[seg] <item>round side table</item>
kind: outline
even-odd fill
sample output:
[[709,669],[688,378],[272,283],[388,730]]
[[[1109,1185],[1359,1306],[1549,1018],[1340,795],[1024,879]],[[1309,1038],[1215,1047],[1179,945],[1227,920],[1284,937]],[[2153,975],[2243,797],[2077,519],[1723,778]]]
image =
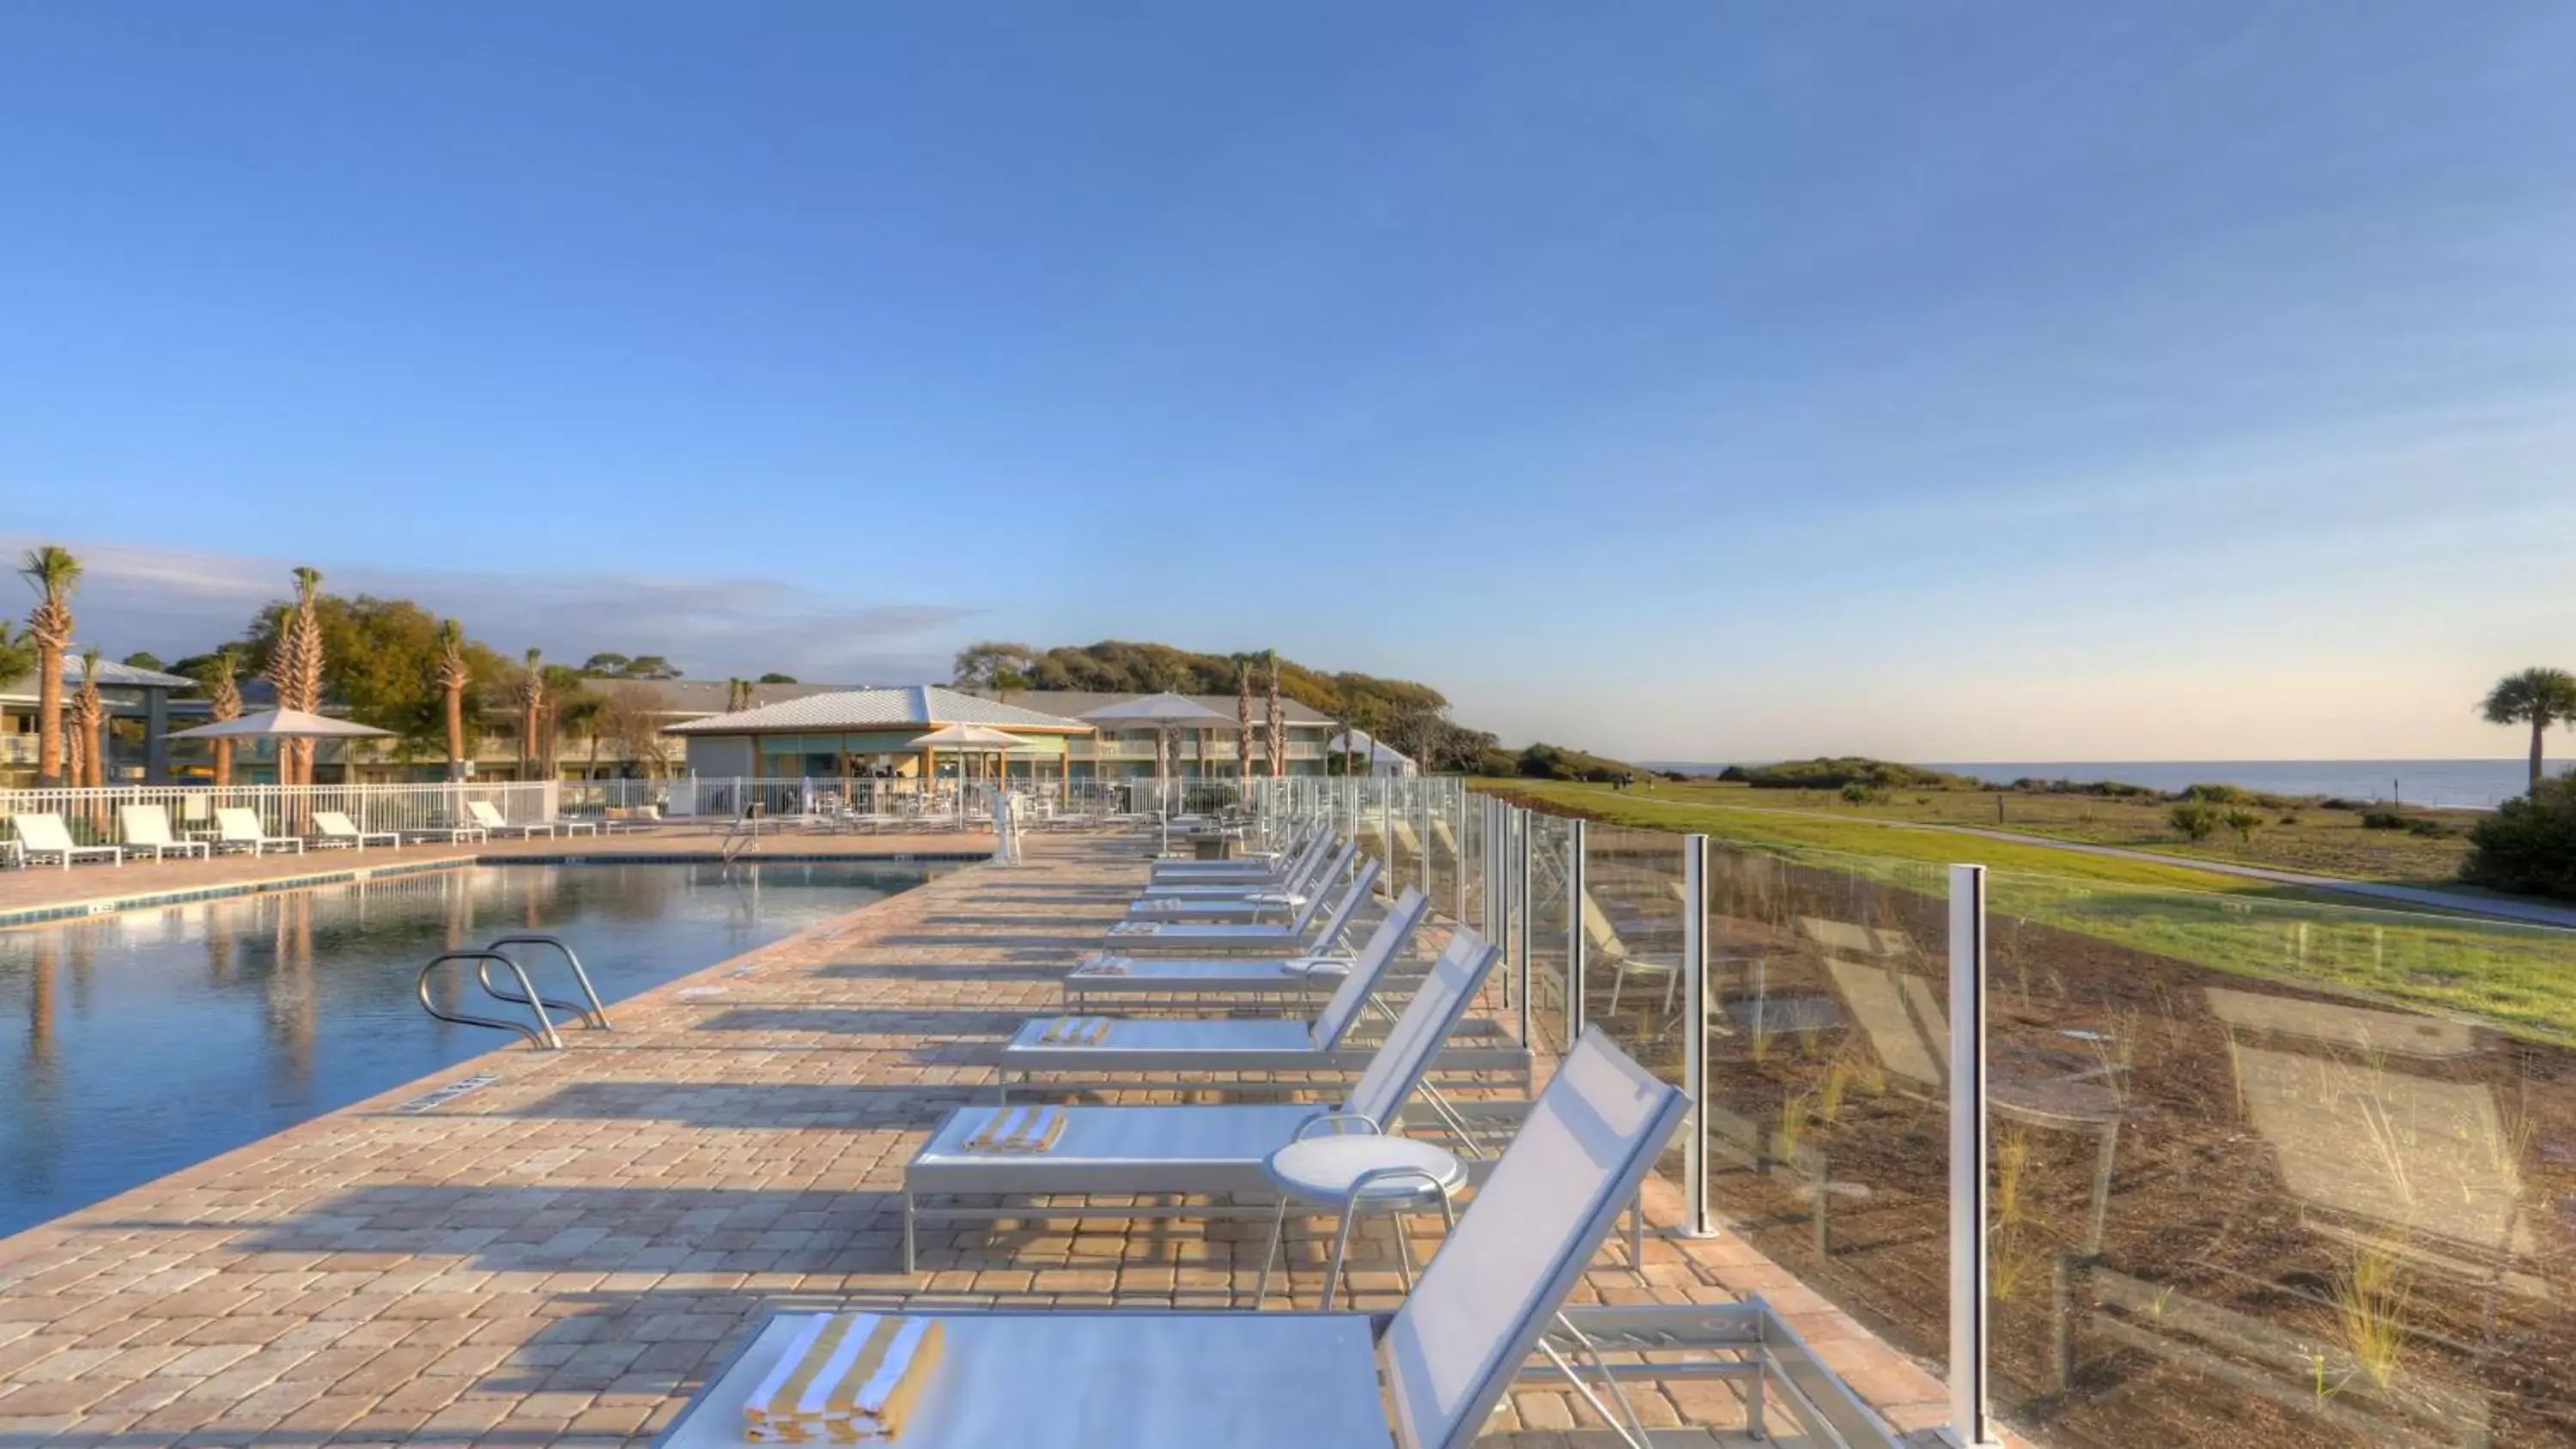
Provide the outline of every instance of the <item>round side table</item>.
[[[1280,1194],[1274,1229],[1256,1291],[1255,1307],[1266,1301],[1268,1283],[1283,1242],[1285,1217],[1293,1200],[1337,1212],[1340,1218],[1323,1289],[1323,1305],[1329,1307],[1340,1283],[1348,1243],[1356,1218],[1363,1212],[1386,1213],[1395,1219],[1400,1267],[1408,1292],[1414,1279],[1410,1248],[1404,1234],[1402,1214],[1438,1207],[1448,1225],[1454,1226],[1453,1193],[1467,1182],[1467,1171],[1454,1155],[1436,1145],[1414,1139],[1364,1132],[1306,1137],[1281,1148],[1265,1161],[1265,1174]],[[1335,1119],[1321,1118],[1306,1125],[1309,1130]]]

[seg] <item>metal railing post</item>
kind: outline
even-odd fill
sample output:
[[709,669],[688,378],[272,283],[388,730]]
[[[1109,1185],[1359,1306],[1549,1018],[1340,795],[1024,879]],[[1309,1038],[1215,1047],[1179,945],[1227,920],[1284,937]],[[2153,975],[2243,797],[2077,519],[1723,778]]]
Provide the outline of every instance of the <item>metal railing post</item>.
[[1990,1445],[1987,1373],[1989,1269],[1986,1234],[1988,1211],[1987,1075],[1985,1058],[1986,874],[1982,865],[1952,865],[1949,874],[1950,1119],[1949,1390],[1952,1431],[1964,1446]]
[[1515,805],[1511,809],[1513,837],[1516,845],[1516,879],[1513,889],[1513,908],[1517,912],[1519,1040],[1526,1049],[1533,1044],[1532,969],[1534,910],[1532,904],[1533,867],[1531,834],[1528,813]]
[[1585,870],[1588,822],[1580,818],[1572,819],[1566,877],[1568,948],[1566,1021],[1568,1046],[1581,1035],[1586,1023],[1585,994],[1587,939],[1583,916],[1588,894]]
[[1683,1086],[1689,1102],[1684,1146],[1685,1206],[1684,1234],[1695,1239],[1716,1236],[1711,1209],[1706,1125],[1708,1024],[1707,1017],[1707,866],[1709,838],[1701,833],[1684,836],[1683,1009],[1678,1018],[1685,1023]]

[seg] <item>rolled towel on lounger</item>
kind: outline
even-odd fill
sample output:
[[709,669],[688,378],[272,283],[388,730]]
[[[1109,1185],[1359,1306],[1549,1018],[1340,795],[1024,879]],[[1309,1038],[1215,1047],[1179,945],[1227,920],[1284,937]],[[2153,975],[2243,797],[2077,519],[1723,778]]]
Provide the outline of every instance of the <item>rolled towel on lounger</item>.
[[1096,955],[1087,958],[1078,965],[1072,974],[1082,976],[1125,976],[1131,974],[1135,963],[1133,958],[1113,955]]
[[1107,933],[1112,936],[1147,936],[1157,934],[1162,923],[1148,920],[1122,920],[1109,925]]
[[1108,1032],[1112,1024],[1110,1018],[1088,1017],[1070,1017],[1060,1019],[1046,1032],[1039,1037],[1040,1044],[1086,1046],[1096,1045]]
[[814,1314],[791,1341],[775,1367],[753,1392],[744,1408],[747,1437],[760,1442],[864,1443],[895,1439],[932,1373],[944,1344],[944,1326],[935,1318],[867,1313]]
[[1035,1107],[996,1108],[979,1129],[965,1139],[961,1147],[968,1152],[994,1152],[1016,1154],[1039,1154],[1050,1150],[1063,1133],[1067,1119],[1062,1107]]

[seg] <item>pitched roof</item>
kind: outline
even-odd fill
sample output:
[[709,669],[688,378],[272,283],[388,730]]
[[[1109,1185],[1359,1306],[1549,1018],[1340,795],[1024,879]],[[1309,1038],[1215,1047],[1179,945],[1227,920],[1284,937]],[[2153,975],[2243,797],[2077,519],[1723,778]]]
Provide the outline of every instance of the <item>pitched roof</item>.
[[[596,688],[633,688],[645,692],[654,702],[654,708],[662,713],[700,716],[722,714],[728,706],[732,681],[711,679],[637,680],[602,678],[589,681]],[[755,708],[819,695],[854,692],[866,686],[826,683],[754,683],[750,687]]]
[[1080,721],[985,699],[939,686],[922,685],[814,694],[744,711],[691,720],[665,727],[664,733],[713,735],[874,730],[907,727],[926,729],[947,724],[974,724],[1048,732],[1089,733],[1092,727]]
[[[197,681],[186,677],[137,667],[103,659],[99,663],[97,683],[103,688],[151,688],[174,690],[198,688]],[[21,679],[0,683],[0,696],[36,698],[38,679],[32,671]],[[67,685],[78,686],[85,674],[84,659],[80,654],[67,652],[63,662],[63,678]]]
[[[1112,692],[1037,690],[1012,691],[1012,700],[1060,715],[1076,717],[1118,702],[1149,697],[1146,691]],[[1322,725],[1330,722],[1327,716],[1296,700],[1282,696],[1281,713],[1286,724]],[[1179,696],[1211,709],[1230,723],[1236,718],[1237,695],[1230,694],[1184,694]],[[1252,716],[1257,729],[1267,722],[1266,695],[1256,691],[1252,701]]]

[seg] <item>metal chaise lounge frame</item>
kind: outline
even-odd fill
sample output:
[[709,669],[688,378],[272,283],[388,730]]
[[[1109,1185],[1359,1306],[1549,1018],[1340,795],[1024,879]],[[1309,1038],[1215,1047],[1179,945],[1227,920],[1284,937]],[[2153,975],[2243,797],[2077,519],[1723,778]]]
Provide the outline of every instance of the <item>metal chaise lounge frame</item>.
[[1331,832],[1320,821],[1301,826],[1282,843],[1282,848],[1224,860],[1155,860],[1148,869],[1150,884],[1224,884],[1249,880],[1277,880],[1321,838],[1328,838]]
[[1173,877],[1158,871],[1150,878],[1143,893],[1146,897],[1242,895],[1265,891],[1295,891],[1305,884],[1329,856],[1335,840],[1329,833],[1318,832],[1277,864],[1251,872]]
[[[1898,1439],[1761,1300],[1702,1307],[1566,1309],[1566,1300],[1688,1110],[1683,1093],[1649,1075],[1593,1029],[1580,1038],[1403,1306],[1390,1313],[1149,1310],[935,1311],[947,1340],[932,1381],[901,1430],[904,1449],[1078,1449],[1111,1441],[1127,1449],[1467,1449],[1515,1382],[1568,1382],[1631,1449],[1651,1444],[1622,1382],[1727,1377],[1745,1382],[1750,1437],[1763,1438],[1774,1393],[1818,1442],[1840,1449],[1897,1449]],[[660,1449],[743,1445],[742,1405],[806,1320],[776,1311],[757,1323],[657,1441]],[[1608,1362],[1609,1352],[1665,1354],[1659,1361]],[[838,1305],[904,1311],[900,1299]]]
[[1343,903],[1364,898],[1374,883],[1380,866],[1370,859],[1336,891],[1330,887],[1313,893],[1288,921],[1259,923],[1220,922],[1213,923],[1123,918],[1110,924],[1104,935],[1108,948],[1119,953],[1162,952],[1190,949],[1310,952],[1327,943],[1310,940],[1307,933],[1329,901],[1338,915]]
[[1210,893],[1194,890],[1189,894],[1150,894],[1133,900],[1125,916],[1128,920],[1224,923],[1231,922],[1254,923],[1300,911],[1344,880],[1360,852],[1356,841],[1343,845],[1324,865],[1306,868],[1286,889],[1247,891],[1224,887]]
[[[922,1219],[984,1221],[1053,1217],[1174,1218],[1270,1218],[1279,1198],[1261,1170],[1269,1154],[1317,1130],[1376,1133],[1393,1131],[1406,1102],[1421,1088],[1432,1116],[1472,1156],[1477,1155],[1476,1132],[1460,1113],[1423,1082],[1434,1058],[1491,970],[1498,949],[1469,931],[1458,931],[1337,1109],[1318,1103],[1069,1106],[1062,1136],[1044,1153],[1012,1154],[964,1151],[962,1145],[1005,1107],[973,1106],[952,1113],[907,1164],[904,1179],[904,1272],[916,1272],[916,1223]],[[921,1208],[922,1196],[1037,1195],[1236,1195],[1254,1204]]]
[[1062,988],[1068,1011],[1078,1011],[1096,994],[1120,996],[1219,996],[1236,1000],[1270,994],[1308,999],[1320,984],[1358,970],[1369,970],[1381,951],[1399,953],[1428,914],[1429,902],[1418,889],[1406,888],[1355,956],[1335,953],[1363,897],[1357,894],[1346,896],[1317,938],[1318,952],[1282,958],[1140,959],[1102,953],[1086,959],[1063,979]]
[[1267,895],[1303,896],[1319,882],[1333,877],[1321,874],[1332,853],[1333,839],[1319,837],[1289,861],[1283,871],[1266,875],[1188,881],[1150,880],[1138,901],[1239,899]]
[[[1091,1044],[1048,1043],[1042,1039],[1073,1018],[1043,1017],[1028,1020],[999,1051],[995,1076],[997,1100],[1007,1101],[1014,1082],[1035,1083],[1041,1075],[1059,1085],[1153,1087],[1171,1083],[1115,1074],[1346,1073],[1365,1071],[1376,1049],[1350,1040],[1352,1029],[1394,966],[1393,953],[1373,971],[1352,970],[1310,1022],[1293,1017],[1197,1019],[1106,1018],[1107,1032]],[[1436,1065],[1448,1073],[1502,1074],[1525,1085],[1531,1078],[1532,1059],[1526,1045],[1498,1035],[1491,1024],[1479,1023],[1478,1043],[1445,1049]],[[1482,940],[1460,926],[1452,939]],[[1256,1090],[1277,1090],[1278,1083],[1259,1083]]]

